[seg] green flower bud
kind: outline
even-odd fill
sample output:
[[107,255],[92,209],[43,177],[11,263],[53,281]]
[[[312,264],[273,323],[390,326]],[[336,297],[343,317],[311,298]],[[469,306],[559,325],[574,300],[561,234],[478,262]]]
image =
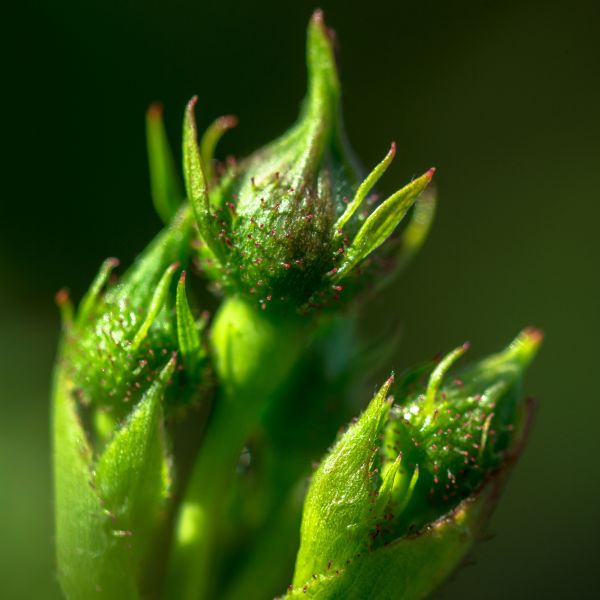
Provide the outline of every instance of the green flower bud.
[[468,347],[463,345],[441,360],[431,373],[426,386],[416,382],[418,371],[404,379],[403,402],[394,406],[387,400],[393,377],[382,387],[361,417],[341,437],[315,473],[305,501],[301,534],[301,542],[291,594],[320,598],[365,598],[377,587],[377,598],[421,598],[434,588],[458,563],[483,525],[497,495],[499,476],[519,452],[530,415],[530,405],[521,401],[521,379],[525,369],[535,354],[541,340],[540,331],[529,329],[523,332],[502,352],[448,377],[446,372]]
[[[184,166],[187,194],[193,208],[202,241],[201,262],[208,276],[226,289],[232,289],[254,299],[264,310],[270,304],[288,303],[302,309],[325,306],[339,300],[344,289],[365,281],[360,270],[373,262],[368,258],[393,232],[430,181],[433,169],[392,195],[369,214],[367,196],[394,158],[395,144],[381,163],[360,183],[358,172],[345,140],[340,111],[340,89],[331,35],[324,24],[321,12],[317,10],[308,27],[308,91],[298,121],[287,133],[237,165],[230,166],[217,182],[212,175],[213,134],[206,134],[202,145],[198,145],[193,111],[196,100],[191,100],[186,112],[184,128]],[[431,209],[426,220],[422,211],[404,245],[404,253],[411,253],[421,242],[415,230],[426,231],[432,215]]]
[[142,588],[148,584],[147,563],[155,549],[160,530],[165,523],[165,509],[171,486],[171,470],[164,429],[164,405],[172,409],[184,405],[197,396],[206,370],[206,353],[201,338],[202,321],[197,322],[192,315],[185,292],[185,272],[181,273],[177,286],[172,282],[180,264],[188,261],[193,221],[188,209],[184,209],[150,245],[117,284],[108,281],[118,261],[108,258],[75,312],[65,292],[60,292],[57,299],[63,314],[63,337],[56,367],[53,397],[55,490],[57,557],[60,582],[67,598],[137,599]]
[[66,319],[63,346],[63,366],[75,393],[82,403],[111,412],[117,418],[124,416],[150,386],[159,372],[176,352],[182,356],[175,380],[179,385],[169,386],[168,400],[176,398],[179,404],[187,402],[196,395],[205,362],[205,350],[200,341],[202,322],[196,323],[191,315],[185,292],[185,275],[183,274],[176,291],[172,280],[181,263],[186,263],[190,252],[192,221],[188,211],[184,211],[155,239],[118,283],[109,283],[112,271],[118,264],[117,259],[107,258],[87,293],[81,301],[75,315],[71,315],[64,295],[59,298]]

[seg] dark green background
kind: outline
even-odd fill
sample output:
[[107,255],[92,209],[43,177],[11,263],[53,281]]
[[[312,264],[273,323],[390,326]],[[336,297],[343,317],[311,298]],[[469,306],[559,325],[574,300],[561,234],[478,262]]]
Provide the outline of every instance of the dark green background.
[[[598,189],[600,107],[598,13],[589,2],[368,1],[320,2],[340,38],[346,121],[353,146],[367,166],[381,158],[393,138],[399,143],[399,157],[381,186],[387,193],[433,164],[438,168],[440,211],[426,248],[394,288],[371,306],[365,327],[381,333],[401,326],[404,336],[393,367],[398,369],[469,339],[474,357],[502,346],[522,327],[531,323],[545,329],[547,340],[527,379],[527,390],[541,400],[536,429],[490,526],[497,537],[475,549],[475,566],[460,571],[439,598],[589,598],[597,588],[600,490],[598,462],[600,406],[597,389],[600,286],[598,279],[600,199]],[[205,125],[217,115],[232,112],[240,116],[241,126],[224,141],[223,151],[243,155],[285,129],[294,118],[304,89],[304,30],[314,2],[125,1],[67,1],[19,6],[20,15],[5,15],[3,91],[3,144],[5,152],[0,233],[0,520],[0,596],[8,600],[58,598],[53,576],[48,405],[48,387],[59,325],[52,294],[66,283],[78,298],[105,256],[116,255],[127,263],[160,226],[149,202],[143,116],[149,102],[163,100],[169,133],[177,141],[184,102],[198,92],[200,125]]]

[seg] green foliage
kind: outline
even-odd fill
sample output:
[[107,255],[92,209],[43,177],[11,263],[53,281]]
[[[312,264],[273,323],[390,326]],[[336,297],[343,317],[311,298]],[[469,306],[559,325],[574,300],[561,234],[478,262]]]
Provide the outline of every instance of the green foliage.
[[[354,414],[373,365],[387,359],[392,343],[359,344],[354,314],[366,290],[378,290],[416,254],[429,232],[436,206],[431,169],[378,204],[371,192],[393,160],[396,145],[362,181],[342,126],[339,81],[331,34],[318,10],[309,23],[307,38],[308,86],[298,121],[285,134],[242,161],[219,162],[214,155],[219,138],[237,122],[232,116],[218,118],[199,139],[192,98],[183,114],[183,187],[164,130],[161,107],[153,105],[146,114],[152,201],[165,226],[120,279],[113,275],[119,261],[107,259],[76,309],[63,290],[57,296],[64,324],[53,392],[53,423],[57,564],[64,595],[71,600],[161,598],[172,600],[236,599],[257,600],[282,592],[296,570],[288,596],[326,598],[422,598],[450,573],[473,542],[497,496],[498,481],[522,446],[528,411],[521,399],[521,377],[542,339],[538,331],[528,328],[504,351],[450,376],[448,372],[468,347],[460,346],[437,364],[425,363],[394,382],[393,376],[381,387],[362,415],[341,434],[305,487],[311,464],[322,457],[340,425]],[[221,301],[213,317],[197,313],[196,290],[188,275],[199,271]]]

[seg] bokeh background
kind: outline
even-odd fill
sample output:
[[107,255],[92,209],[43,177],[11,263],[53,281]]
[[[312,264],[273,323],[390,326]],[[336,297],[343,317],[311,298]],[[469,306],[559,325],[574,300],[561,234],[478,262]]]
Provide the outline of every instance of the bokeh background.
[[[439,213],[425,250],[387,294],[369,306],[363,327],[374,333],[402,327],[403,337],[393,366],[396,370],[469,339],[473,344],[472,355],[490,352],[506,343],[521,327],[533,323],[546,331],[546,343],[527,379],[527,388],[542,403],[534,433],[490,526],[494,539],[475,548],[472,567],[462,569],[438,595],[446,599],[590,598],[598,588],[600,399],[597,392],[600,285],[598,280],[600,200],[597,183],[600,166],[600,59],[599,14],[592,2],[372,0],[365,2],[320,0],[339,37],[346,123],[354,147],[366,166],[377,162],[395,138],[400,155],[380,186],[387,192],[434,164],[438,169]],[[198,92],[200,126],[225,113],[238,114],[241,126],[224,140],[222,153],[245,154],[284,130],[294,118],[304,89],[304,30],[315,1],[119,0],[21,3],[5,21],[3,141],[5,152],[0,221],[0,598],[53,600],[59,596],[53,573],[48,389],[59,327],[52,294],[66,283],[79,298],[104,257],[115,254],[127,264],[160,226],[150,204],[144,137],[144,110],[154,99],[163,101],[172,142],[178,143],[182,110],[189,97]]]

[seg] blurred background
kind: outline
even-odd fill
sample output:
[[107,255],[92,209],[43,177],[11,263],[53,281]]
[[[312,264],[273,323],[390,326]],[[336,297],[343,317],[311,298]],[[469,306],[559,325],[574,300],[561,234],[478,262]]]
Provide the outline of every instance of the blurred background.
[[[346,123],[352,144],[366,166],[382,158],[392,139],[398,141],[399,157],[380,186],[387,193],[434,164],[438,169],[439,213],[425,249],[390,291],[368,307],[363,327],[376,334],[400,326],[404,335],[393,365],[396,370],[470,339],[472,358],[498,349],[530,323],[545,330],[546,342],[526,381],[526,389],[541,401],[534,433],[489,527],[496,537],[474,549],[472,565],[459,571],[437,597],[448,599],[588,598],[597,587],[600,487],[598,468],[600,405],[594,375],[598,359],[600,284],[598,279],[600,198],[596,182],[600,159],[599,12],[592,2],[373,0],[367,2],[319,1],[339,37]],[[0,228],[0,597],[8,599],[59,599],[54,577],[48,393],[59,325],[52,295],[65,284],[78,299],[106,256],[115,255],[127,264],[160,227],[150,202],[144,134],[144,111],[153,100],[163,101],[170,139],[178,146],[184,103],[199,93],[199,124],[203,127],[220,114],[237,113],[241,125],[224,139],[221,152],[244,155],[283,131],[294,120],[305,86],[304,51],[305,26],[317,0],[230,2],[214,0],[43,2],[20,4],[5,21],[3,138],[6,152]]]

